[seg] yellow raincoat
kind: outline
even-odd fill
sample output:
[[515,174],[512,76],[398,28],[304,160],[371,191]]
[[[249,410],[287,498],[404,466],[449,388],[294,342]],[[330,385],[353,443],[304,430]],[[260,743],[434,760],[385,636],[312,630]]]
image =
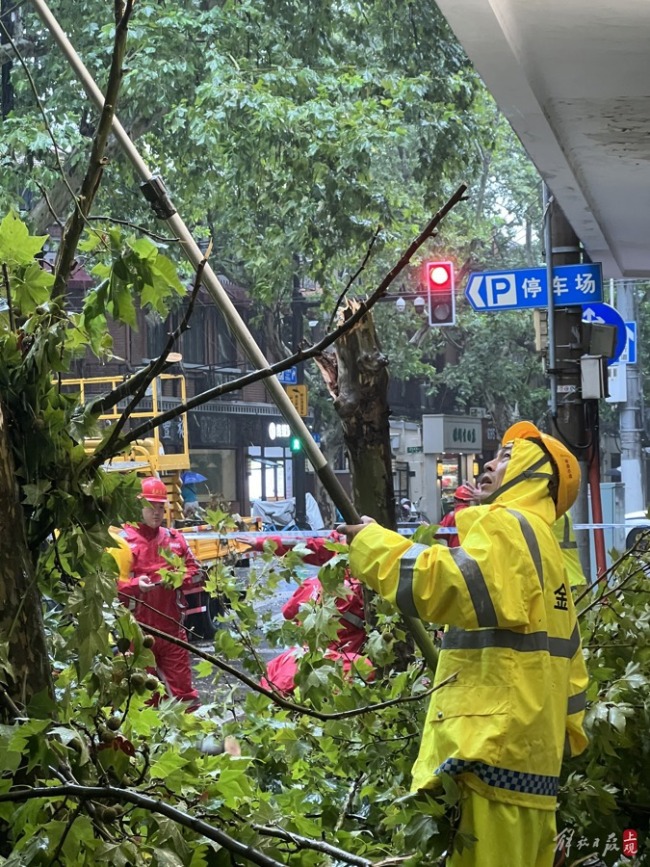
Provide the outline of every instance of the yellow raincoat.
[[579,557],[571,518],[569,514],[565,513],[553,524],[553,531],[556,538],[562,551],[565,566],[571,586],[576,586],[585,585],[587,580],[583,572]]
[[447,624],[435,677],[436,684],[454,675],[456,679],[433,694],[425,723],[420,752],[413,771],[413,789],[433,788],[441,771],[457,777],[466,788],[493,802],[554,812],[562,755],[577,755],[587,746],[582,727],[587,679],[569,581],[561,551],[552,530],[556,511],[548,490],[551,462],[540,461],[541,449],[531,440],[516,439],[500,492],[491,504],[467,508],[457,515],[461,548],[418,545],[374,523],[363,529],[350,544],[350,571],[408,615],[433,623]]

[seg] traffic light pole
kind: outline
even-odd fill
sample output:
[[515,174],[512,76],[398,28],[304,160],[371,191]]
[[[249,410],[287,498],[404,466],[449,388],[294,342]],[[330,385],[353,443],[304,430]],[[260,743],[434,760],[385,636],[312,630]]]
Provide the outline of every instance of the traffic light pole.
[[[295,523],[301,529],[308,529],[306,510],[306,464],[304,450],[300,449],[292,451],[292,464],[293,492],[295,499]],[[292,298],[292,346],[294,353],[300,350],[302,341],[304,325],[303,300],[300,290],[300,281],[297,269],[298,264],[297,257],[294,256],[296,267],[293,277]],[[304,365],[300,364],[297,368],[297,385],[304,385]]]
[[[152,205],[157,215],[166,220],[168,226],[178,239],[182,250],[195,269],[203,265],[202,280],[205,287],[222,313],[235,337],[253,365],[260,370],[269,370],[269,364],[210,265],[204,262],[204,256],[185,224],[175,210],[159,177],[154,176],[131,141],[118,119],[114,116],[112,122],[112,130],[120,146],[143,182],[143,186],[154,199]],[[304,444],[305,452],[321,482],[346,522],[350,524],[360,523],[360,516],[332,469],[319,449],[305,424],[275,376],[269,376],[264,380],[267,390],[294,433]],[[32,0],[32,4],[44,25],[50,32],[78,77],[91,101],[102,111],[104,104],[104,97],[55,18],[43,0]],[[403,615],[404,621],[430,668],[435,671],[437,663],[437,652],[423,624],[419,619]]]
[[[572,509],[574,524],[585,524],[589,523],[588,504],[589,467],[587,457],[590,443],[585,421],[585,408],[582,396],[580,359],[584,351],[582,344],[582,307],[554,307],[553,267],[578,264],[582,261],[579,240],[557,203],[551,198],[545,184],[545,247],[548,268],[549,296],[548,326],[549,330],[549,374],[551,381],[551,433],[565,443],[579,461],[581,472],[581,482],[578,497]],[[584,574],[590,576],[590,551],[588,534],[580,532],[577,536],[578,551]]]

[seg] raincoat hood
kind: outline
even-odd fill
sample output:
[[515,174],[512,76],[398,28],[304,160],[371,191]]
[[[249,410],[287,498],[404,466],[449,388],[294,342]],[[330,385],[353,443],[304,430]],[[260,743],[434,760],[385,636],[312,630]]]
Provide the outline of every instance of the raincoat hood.
[[512,453],[501,486],[490,497],[489,505],[483,505],[462,510],[457,517],[457,525],[461,531],[466,531],[483,510],[501,506],[516,510],[521,510],[534,513],[544,520],[548,525],[552,525],[556,519],[555,505],[549,491],[549,483],[553,477],[553,468],[550,460],[544,451],[534,441],[523,439],[514,439],[512,446]]

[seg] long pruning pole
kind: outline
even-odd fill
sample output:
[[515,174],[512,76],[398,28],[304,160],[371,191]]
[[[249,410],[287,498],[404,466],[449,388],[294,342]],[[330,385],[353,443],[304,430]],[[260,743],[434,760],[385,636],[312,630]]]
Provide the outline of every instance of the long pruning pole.
[[[252,364],[260,370],[267,370],[270,366],[210,265],[204,262],[203,254],[171,202],[160,178],[151,172],[118,119],[114,116],[112,120],[112,130],[123,150],[143,182],[143,191],[157,215],[164,219],[171,231],[178,239],[185,255],[196,270],[202,262],[202,282],[222,313],[235,337]],[[312,437],[310,432],[279,381],[274,375],[264,379],[267,390],[294,434],[300,438],[308,458],[324,487],[346,522],[352,524],[360,523],[360,515]],[[53,15],[44,0],[31,0],[36,12],[63,52],[89,97],[101,113],[104,106],[104,96]],[[437,652],[420,619],[402,615],[407,627],[431,669],[436,670]]]

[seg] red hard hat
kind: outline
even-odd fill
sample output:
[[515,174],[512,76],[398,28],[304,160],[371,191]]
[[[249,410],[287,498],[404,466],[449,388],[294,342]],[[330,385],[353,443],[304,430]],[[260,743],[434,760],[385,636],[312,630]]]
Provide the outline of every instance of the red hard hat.
[[141,493],[138,495],[140,499],[144,499],[150,502],[157,503],[168,503],[168,496],[166,486],[161,480],[155,477],[145,477],[141,483]]
[[454,499],[459,501],[466,502],[471,502],[473,499],[473,495],[469,488],[465,485],[461,485],[454,491]]

